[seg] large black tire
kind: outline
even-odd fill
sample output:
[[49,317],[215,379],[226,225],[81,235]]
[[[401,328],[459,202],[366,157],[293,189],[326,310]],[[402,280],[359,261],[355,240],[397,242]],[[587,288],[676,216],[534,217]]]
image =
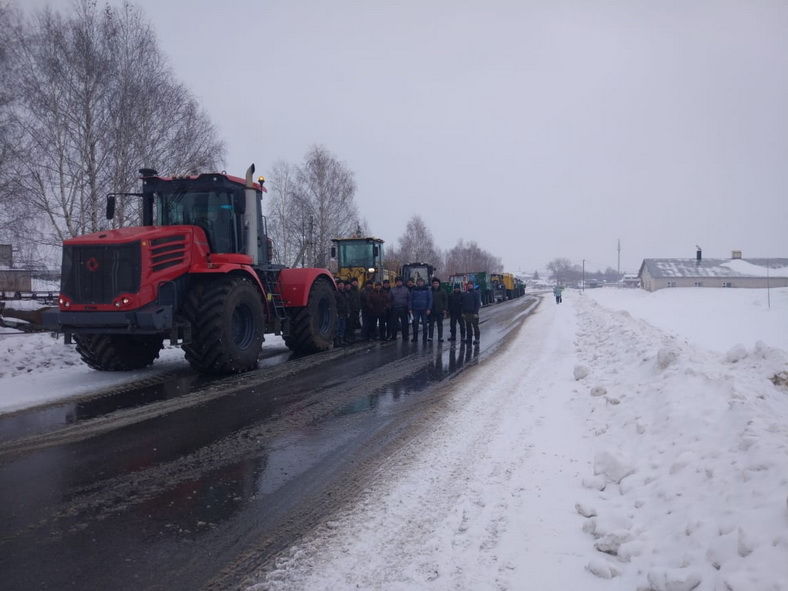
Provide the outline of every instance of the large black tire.
[[163,337],[158,335],[82,334],[74,334],[76,349],[85,363],[92,368],[103,371],[123,371],[140,369],[152,364],[155,359],[159,357],[159,352],[162,348]]
[[192,333],[190,342],[182,346],[187,360],[198,371],[212,374],[239,373],[256,368],[264,336],[264,313],[262,297],[258,289],[245,277],[224,277],[196,285],[185,303],[184,314],[191,324]]
[[290,324],[288,333],[284,339],[287,346],[296,353],[307,354],[328,350],[333,346],[336,329],[337,317],[335,289],[328,280],[318,278],[311,287],[307,306],[290,310]]

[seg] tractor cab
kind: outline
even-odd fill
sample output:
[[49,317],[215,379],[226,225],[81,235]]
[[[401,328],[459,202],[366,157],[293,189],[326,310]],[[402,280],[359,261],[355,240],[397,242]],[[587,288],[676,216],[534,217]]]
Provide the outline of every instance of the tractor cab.
[[425,284],[430,285],[434,272],[434,267],[427,263],[407,263],[401,267],[400,275],[405,283],[410,279],[412,279],[414,283],[420,279],[424,280]]
[[[255,263],[270,262],[271,243],[267,238],[265,219],[262,215],[261,200],[264,178],[260,177],[257,183],[220,173],[210,173],[185,177],[162,177],[153,169],[142,169],[142,194],[142,202],[142,226],[177,226],[184,225],[197,226],[205,232],[210,252],[226,254],[244,253],[252,256]],[[112,218],[115,207],[115,194],[109,194],[106,217]]]
[[383,240],[378,238],[365,237],[363,238],[339,238],[331,240],[334,244],[331,250],[331,256],[337,260],[337,277],[343,280],[358,279],[360,286],[369,281],[379,281],[384,279],[383,260]]

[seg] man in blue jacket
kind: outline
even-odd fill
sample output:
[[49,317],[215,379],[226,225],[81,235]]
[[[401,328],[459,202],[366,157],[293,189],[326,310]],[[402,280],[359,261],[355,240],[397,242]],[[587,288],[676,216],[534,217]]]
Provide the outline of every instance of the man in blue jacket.
[[479,312],[481,305],[481,300],[480,293],[474,289],[473,283],[469,282],[466,287],[466,291],[463,293],[462,302],[462,308],[463,320],[466,326],[466,342],[469,344],[474,337],[474,344],[478,345],[480,341],[479,316]]
[[410,291],[410,301],[409,308],[413,318],[412,324],[413,334],[413,342],[417,342],[419,321],[421,321],[423,328],[423,341],[426,342],[428,334],[428,319],[432,305],[432,295],[431,291],[425,284],[424,279],[418,278],[416,286]]

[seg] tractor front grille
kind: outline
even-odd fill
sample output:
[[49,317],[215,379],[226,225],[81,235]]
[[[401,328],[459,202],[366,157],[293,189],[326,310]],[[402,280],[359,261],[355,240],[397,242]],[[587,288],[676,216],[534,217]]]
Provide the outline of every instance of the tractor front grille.
[[138,293],[141,273],[140,257],[140,242],[125,244],[93,245],[64,245],[62,266],[61,293],[71,299],[74,304],[109,304],[122,293]]
[[155,273],[171,267],[183,264],[186,258],[186,235],[173,235],[152,240],[150,244],[151,267],[151,271]]

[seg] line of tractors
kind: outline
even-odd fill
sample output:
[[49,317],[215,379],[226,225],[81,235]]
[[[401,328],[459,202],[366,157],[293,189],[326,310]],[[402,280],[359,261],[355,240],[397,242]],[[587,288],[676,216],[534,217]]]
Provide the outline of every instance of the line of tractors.
[[[273,263],[273,247],[261,209],[265,178],[254,179],[254,165],[250,166],[243,179],[218,172],[179,177],[162,176],[153,169],[140,169],[141,192],[107,195],[107,219],[113,219],[117,198],[141,199],[142,225],[98,232],[63,241],[61,287],[57,308],[42,313],[44,327],[63,334],[65,343],[74,343],[83,361],[94,369],[108,371],[140,369],[156,360],[166,338],[183,348],[187,361],[197,370],[206,373],[236,373],[254,369],[266,334],[281,335],[287,347],[298,353],[314,353],[332,348],[336,323],[335,278],[327,268],[290,268]],[[383,240],[373,238],[335,239],[332,255],[338,260],[338,277],[383,280],[389,272],[383,268]],[[473,283],[480,290],[485,304],[522,295],[525,286],[510,274],[470,273],[449,277],[445,285]],[[432,279],[433,265],[424,263],[411,263],[398,270],[403,277]]]
[[[406,263],[396,270],[387,269],[384,265],[383,239],[371,237],[335,238],[331,254],[337,261],[336,278],[344,280],[355,279],[362,285],[369,281],[394,280],[395,276],[401,276],[403,281],[423,279],[429,286],[434,273],[434,267],[431,263],[419,262]],[[483,305],[500,302],[522,296],[525,291],[525,283],[511,273],[494,273],[486,271],[478,271],[451,275],[440,284],[443,289],[450,293],[455,284],[459,284],[463,292],[469,283],[473,284],[475,289],[479,290]]]

